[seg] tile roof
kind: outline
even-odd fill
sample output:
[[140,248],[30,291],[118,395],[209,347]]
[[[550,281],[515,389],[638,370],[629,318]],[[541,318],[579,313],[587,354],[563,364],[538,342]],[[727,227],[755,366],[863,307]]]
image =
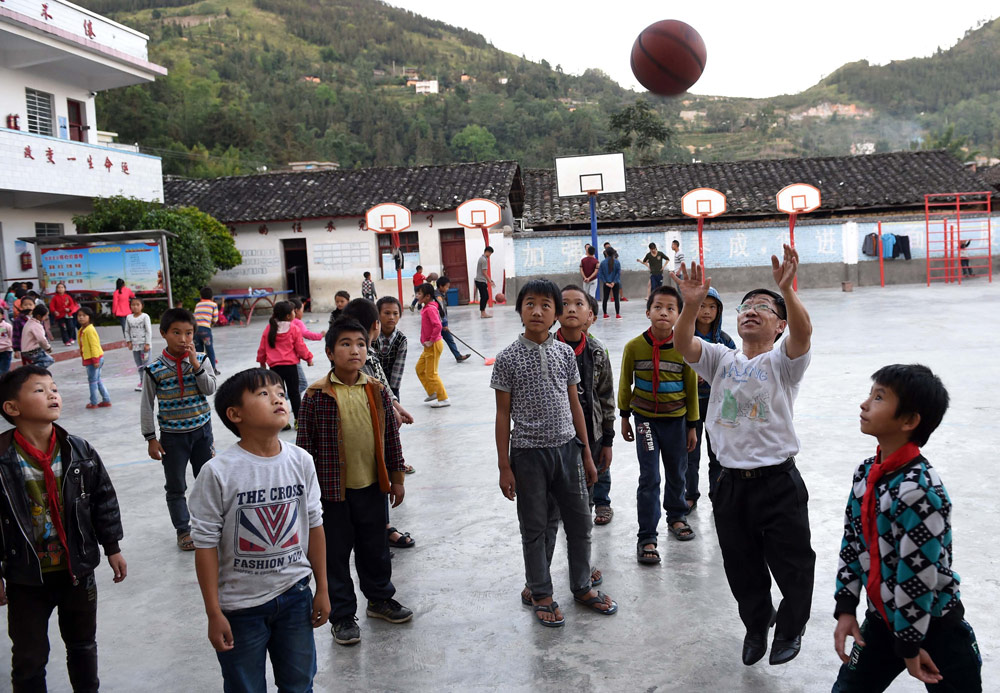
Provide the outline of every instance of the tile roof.
[[224,223],[278,221],[363,215],[370,207],[383,202],[396,202],[416,212],[445,211],[454,209],[468,198],[482,197],[513,208],[514,216],[521,216],[523,193],[519,164],[513,161],[500,161],[403,168],[380,168],[285,172],[206,179],[164,178],[164,196],[166,205],[195,206]]
[[1000,189],[1000,164],[983,167],[979,167],[977,170],[978,175],[981,177],[994,188]]
[[[987,182],[944,151],[920,151],[855,156],[742,161],[689,164],[670,164],[626,169],[627,193],[598,195],[598,219],[604,221],[627,221],[681,219],[680,199],[688,190],[700,187],[716,188],[726,195],[728,208],[725,217],[773,216],[778,213],[775,207],[775,194],[790,183],[810,183],[822,192],[822,206],[817,212],[869,211],[918,207],[923,209],[924,193],[975,192],[993,189]],[[526,169],[523,173],[525,192],[524,217],[527,228],[567,225],[590,221],[587,197],[559,198],[554,170]]]

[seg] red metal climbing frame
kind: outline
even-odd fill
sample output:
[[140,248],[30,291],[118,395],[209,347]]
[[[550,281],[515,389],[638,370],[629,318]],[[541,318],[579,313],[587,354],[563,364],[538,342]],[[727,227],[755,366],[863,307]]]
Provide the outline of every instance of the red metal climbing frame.
[[992,282],[991,234],[991,192],[925,194],[926,250],[927,284],[936,281],[961,284],[963,280],[985,275]]

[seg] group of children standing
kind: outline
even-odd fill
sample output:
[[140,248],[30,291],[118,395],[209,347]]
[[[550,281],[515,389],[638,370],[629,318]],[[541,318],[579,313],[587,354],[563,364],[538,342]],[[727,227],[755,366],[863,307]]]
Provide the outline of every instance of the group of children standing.
[[[388,510],[404,501],[406,471],[398,427],[411,418],[397,401],[407,339],[397,328],[402,305],[386,296],[374,307],[367,298],[346,302],[322,339],[332,368],[299,398],[298,360],[311,361],[293,304],[276,306],[257,353],[263,367],[239,372],[217,388],[210,358],[196,350],[197,317],[182,308],[166,310],[158,326],[167,348],[143,370],[142,430],[152,458],[163,461],[168,509],[180,549],[193,550],[209,628],[227,690],[257,690],[263,686],[268,652],[280,690],[310,690],[316,670],[315,628],[332,621],[335,642],[349,646],[361,639],[349,559],[353,552],[368,617],[401,624],[414,614],[393,597]],[[727,576],[746,629],[742,658],[750,666],[765,655],[769,628],[777,625],[769,663],[782,665],[798,655],[811,604],[814,555],[810,546],[806,488],[794,464],[800,447],[791,421],[795,396],[810,359],[812,330],[806,310],[791,287],[798,258],[786,245],[784,261],[772,260],[779,291],[749,291],[737,309],[741,350],[721,330],[721,300],[695,265],[672,286],[656,287],[646,301],[650,327],[625,346],[617,400],[623,438],[636,442],[639,464],[637,561],[656,564],[662,463],[668,531],[683,542],[695,538],[686,517],[697,505],[697,478],[690,469],[702,424],[709,441],[710,495]],[[843,661],[833,691],[883,691],[901,671],[942,690],[980,691],[982,664],[951,565],[950,500],[938,475],[919,450],[942,420],[949,398],[939,379],[922,365],[880,368],[861,410],[861,431],[878,440],[877,453],[854,472],[837,575],[835,645]],[[543,627],[562,627],[566,618],[555,597],[549,569],[560,519],[566,531],[573,601],[603,616],[616,614],[619,603],[597,588],[604,578],[591,561],[591,525],[610,523],[610,471],[616,405],[609,353],[588,331],[597,316],[596,302],[583,288],[532,279],[521,288],[515,305],[525,331],[496,357],[491,382],[496,398],[496,439],[501,493],[517,503],[527,584],[520,597]],[[48,617],[58,606],[71,681],[76,690],[97,690],[95,571],[102,546],[118,583],[128,574],[118,543],[123,535],[116,494],[99,456],[85,440],[60,429],[61,398],[49,371],[32,363],[0,377],[0,414],[16,428],[0,436],[0,520],[22,531],[2,534],[3,576],[0,605],[8,605],[15,691],[44,689]],[[443,349],[440,313],[432,284],[422,283],[417,292],[421,308],[422,384],[438,403],[448,399],[435,367]],[[215,456],[208,396],[215,393],[215,412],[239,442]],[[855,614],[863,584],[869,601],[865,623],[859,626]],[[297,422],[296,446],[279,439],[293,414]],[[770,604],[770,571],[784,596],[776,612]],[[190,462],[196,481],[187,504],[185,470]],[[848,635],[856,641],[850,656],[843,651]]]

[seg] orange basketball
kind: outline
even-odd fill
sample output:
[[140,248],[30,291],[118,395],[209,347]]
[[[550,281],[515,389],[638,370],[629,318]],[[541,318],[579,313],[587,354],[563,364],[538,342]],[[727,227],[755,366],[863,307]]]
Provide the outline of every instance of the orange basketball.
[[505,304],[506,303],[506,299],[504,294],[502,293],[497,293],[494,298],[495,303],[501,304]]
[[699,79],[705,66],[707,54],[704,41],[696,30],[686,23],[675,20],[663,20],[650,25],[642,31],[634,42],[631,53],[631,68],[637,80],[650,91],[663,96],[674,96],[684,93]]

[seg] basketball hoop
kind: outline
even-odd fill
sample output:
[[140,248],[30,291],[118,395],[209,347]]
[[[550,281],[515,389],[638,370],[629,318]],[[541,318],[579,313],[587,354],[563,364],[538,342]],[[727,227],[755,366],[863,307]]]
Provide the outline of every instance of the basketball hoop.
[[704,269],[705,265],[704,258],[703,227],[704,219],[718,216],[724,213],[727,208],[725,195],[716,189],[708,188],[697,188],[691,190],[681,198],[681,209],[683,214],[697,219],[697,226],[699,250],[699,260],[702,270],[702,283],[704,283]]
[[[408,229],[411,223],[411,213],[409,209],[396,203],[381,203],[369,209],[365,215],[365,219],[367,227],[377,233],[391,233],[393,253],[400,252],[399,232]],[[397,279],[398,297],[402,306],[403,301],[402,278],[402,269],[396,268]]]
[[591,222],[591,245],[598,248],[596,209],[596,198],[598,194],[621,193],[626,192],[626,181],[624,153],[614,153],[610,154],[560,157],[555,159],[558,197],[588,196]]
[[[489,237],[489,229],[499,224],[502,218],[502,207],[494,201],[482,198],[473,198],[461,204],[456,210],[456,220],[459,225],[469,229],[479,229],[483,232],[484,246],[490,246]],[[492,307],[494,303],[492,285],[491,259],[487,257],[487,279],[488,305]]]
[[[817,188],[808,184],[799,183],[788,185],[776,194],[776,207],[781,211],[789,214],[789,246],[795,249],[794,231],[797,215],[810,212],[820,207],[821,203],[821,193]],[[793,290],[797,291],[797,275],[793,280]]]

